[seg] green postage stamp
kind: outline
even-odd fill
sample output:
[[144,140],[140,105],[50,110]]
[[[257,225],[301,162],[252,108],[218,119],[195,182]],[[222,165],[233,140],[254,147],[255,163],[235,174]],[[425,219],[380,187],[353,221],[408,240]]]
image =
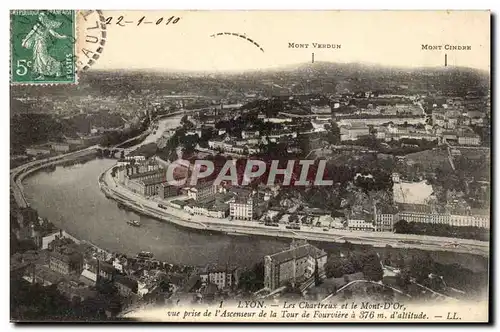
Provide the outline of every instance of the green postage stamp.
[[76,83],[75,50],[76,33],[75,10],[11,10],[11,37],[10,41],[11,53],[11,84],[43,84]]

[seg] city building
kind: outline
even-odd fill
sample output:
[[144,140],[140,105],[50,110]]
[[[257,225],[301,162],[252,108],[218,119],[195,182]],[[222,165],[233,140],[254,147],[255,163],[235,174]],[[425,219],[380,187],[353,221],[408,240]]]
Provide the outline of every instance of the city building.
[[490,216],[488,215],[450,215],[450,224],[454,226],[472,226],[489,229],[490,227]]
[[424,223],[437,224],[445,224],[455,226],[473,226],[483,228],[490,228],[490,215],[457,215],[446,213],[420,212],[416,211],[401,211],[393,217],[395,221],[404,220],[408,222]]
[[242,196],[237,196],[232,199],[229,203],[229,216],[235,219],[246,220],[252,220],[254,217],[254,199],[249,195],[240,195]]
[[135,165],[131,167],[126,167],[122,170],[125,172],[124,177],[124,184],[132,191],[140,194],[144,196],[152,196],[157,195],[160,189],[161,184],[166,181],[166,174],[163,169],[159,169],[157,163],[156,166],[152,165]]
[[254,131],[247,130],[243,130],[241,133],[242,138],[244,139],[259,138],[260,136],[260,134],[258,130]]
[[143,180],[133,180],[128,182],[128,188],[135,193],[137,193],[147,197],[150,196],[154,196],[158,194],[162,184],[164,180],[162,179],[145,179]]
[[265,114],[259,114],[259,119],[263,119],[263,122],[267,122],[279,124],[286,123],[291,123],[293,118],[281,116],[275,117],[266,117]]
[[375,219],[374,227],[375,231],[380,232],[393,232],[394,226],[394,215],[392,214],[376,214]]
[[64,276],[60,273],[50,269],[50,268],[45,265],[38,264],[34,264],[22,270],[23,275],[22,278],[30,283],[34,284],[36,283],[42,286],[46,286],[55,285],[64,280]]
[[143,193],[141,193],[145,196],[153,196],[158,195],[160,189],[165,181],[165,179],[161,178],[160,179],[156,178],[151,178],[153,179],[145,179],[140,181],[141,183],[141,188],[143,188]]
[[100,279],[108,281],[112,281],[117,273],[116,269],[110,264],[103,261],[91,258],[93,259],[86,260],[84,264],[84,269],[83,274],[90,276],[90,280],[97,281],[98,275]]
[[414,211],[400,211],[397,215],[397,220],[406,220],[407,222],[426,223],[435,223],[450,224],[450,215],[442,214],[436,214],[424,212]]
[[396,172],[392,173],[392,181],[395,183],[399,183],[400,181],[400,174]]
[[130,277],[121,275],[117,275],[115,279],[115,283],[114,283],[117,288],[120,295],[125,298],[129,297],[133,294],[137,294],[138,292],[138,282]]
[[49,268],[54,271],[66,275],[72,274],[79,275],[83,272],[83,255],[76,251],[71,248],[66,248],[62,252],[56,251],[50,252],[49,257]]
[[369,129],[367,125],[361,124],[353,124],[349,126],[342,126],[340,127],[340,131],[341,141],[354,140],[356,140],[361,137],[369,135]]
[[266,136],[269,141],[274,142],[278,142],[276,141],[282,138],[297,138],[297,133],[296,131],[286,130],[273,130],[267,135]]
[[466,145],[479,146],[481,142],[479,135],[469,132],[464,132],[464,133],[458,136],[458,144],[461,145]]
[[146,161],[146,157],[142,155],[126,155],[124,159],[128,161],[132,161],[133,160],[138,163]]
[[125,171],[124,182],[125,186],[128,186],[129,181],[135,180],[136,181],[154,179],[166,179],[166,174],[164,170],[158,169],[149,170],[141,172],[139,170],[139,166],[137,165],[138,166],[126,167],[125,166]]
[[406,204],[398,203],[399,211],[394,217],[394,221],[404,220],[408,222],[440,224],[445,224],[455,226],[472,226],[484,228],[490,228],[490,218],[489,211],[485,211],[477,209],[455,209],[443,211],[439,213],[433,210],[430,205],[420,204]]
[[188,198],[192,199],[196,201],[199,200],[203,200],[207,198],[213,197],[213,196],[216,192],[216,187],[213,183],[212,181],[210,181],[206,182],[198,183],[195,187],[189,188],[188,193]]
[[221,202],[216,201],[212,206],[208,208],[208,216],[214,218],[218,218],[222,219],[227,217],[229,214],[229,205]]
[[191,201],[182,208],[189,213],[196,215],[202,215],[208,217],[217,218],[221,219],[227,217],[229,212],[229,205],[218,201],[214,201],[212,197],[202,201]]
[[307,243],[293,241],[289,249],[270,255],[264,257],[264,286],[272,291],[282,286],[285,286],[290,283],[294,286],[300,284],[314,276],[316,269],[319,276],[322,277],[324,274],[324,267],[327,261],[327,253]]
[[441,134],[443,143],[452,142],[457,142],[457,134],[453,131],[443,131]]
[[390,122],[397,124],[425,124],[425,116],[391,116],[369,117],[365,117],[361,115],[356,115],[356,117],[336,117],[335,120],[339,122],[336,123],[340,126],[357,125],[369,125],[378,126],[386,124]]
[[200,278],[203,283],[212,283],[216,285],[219,290],[236,287],[238,284],[239,276],[237,268],[226,268],[210,266],[203,269],[199,274]]
[[177,209],[182,209],[189,204],[189,202],[181,200],[171,200],[173,201],[169,201],[170,206],[171,206]]
[[75,286],[74,281],[69,280],[65,280],[58,283],[57,286],[57,290],[69,300],[73,301],[77,299],[81,302],[90,299],[95,299],[98,294],[96,290],[86,286],[82,285]]
[[55,240],[62,238],[66,238],[70,239],[77,244],[81,242],[66,232],[62,230],[58,230],[46,235],[42,237],[42,241],[40,249],[44,250],[49,248],[49,244],[53,242]]
[[331,108],[329,105],[319,106],[312,105],[311,108],[311,112],[315,114],[331,114]]
[[70,150],[70,144],[68,143],[58,142],[54,142],[49,144],[54,151],[59,152],[63,152],[63,153],[71,151]]
[[166,182],[162,182],[159,187],[158,196],[163,199],[169,198],[171,197],[178,196],[179,194],[179,187],[172,185]]
[[375,227],[373,222],[364,220],[362,217],[354,215],[349,218],[348,219],[348,226],[349,230],[355,230],[370,231],[374,231]]
[[30,147],[26,148],[26,154],[31,156],[46,155],[50,154],[51,153],[51,149],[49,147],[43,146],[32,146],[34,147]]
[[129,180],[128,182],[127,180],[127,185],[128,189],[135,193],[138,193],[142,195],[145,195],[145,188],[144,183],[140,180]]

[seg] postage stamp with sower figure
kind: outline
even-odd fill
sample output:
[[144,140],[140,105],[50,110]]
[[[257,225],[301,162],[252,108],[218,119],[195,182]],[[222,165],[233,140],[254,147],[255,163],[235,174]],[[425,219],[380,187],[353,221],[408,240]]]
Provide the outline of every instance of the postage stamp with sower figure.
[[43,84],[76,83],[75,52],[75,43],[76,27],[74,10],[11,10],[11,84]]

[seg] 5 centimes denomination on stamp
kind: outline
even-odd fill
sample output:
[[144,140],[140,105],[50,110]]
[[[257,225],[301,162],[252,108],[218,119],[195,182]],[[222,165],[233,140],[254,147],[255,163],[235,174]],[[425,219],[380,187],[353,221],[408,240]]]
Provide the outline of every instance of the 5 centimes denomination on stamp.
[[75,44],[76,26],[74,10],[11,10],[11,84],[47,84],[76,83],[77,78],[75,67]]

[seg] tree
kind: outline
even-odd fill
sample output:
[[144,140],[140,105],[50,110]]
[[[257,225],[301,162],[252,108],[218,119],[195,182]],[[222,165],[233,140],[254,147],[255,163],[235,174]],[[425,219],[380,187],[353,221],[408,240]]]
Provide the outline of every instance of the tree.
[[322,282],[320,278],[319,273],[318,261],[316,259],[315,262],[315,267],[314,274],[315,282],[315,286],[319,286]]
[[[348,257],[349,261],[352,265],[353,267],[353,271],[352,273],[359,271],[362,271],[363,265],[363,258],[361,254],[357,252],[350,251]],[[350,244],[351,246],[353,245],[351,244]]]
[[329,125],[325,125],[325,129],[327,129],[327,139],[330,144],[338,144],[340,141],[340,129],[337,124],[336,122],[333,122]]
[[409,224],[406,220],[402,219],[395,223],[394,226],[395,233],[407,234],[410,230]]
[[363,262],[363,273],[365,277],[369,280],[377,281],[382,280],[383,276],[383,271],[378,255],[375,253],[369,253],[365,255],[364,256],[362,260]]
[[341,277],[344,273],[342,267],[343,269],[342,263],[338,257],[333,255],[332,255],[330,256],[329,256],[326,264],[325,265],[325,270],[327,278],[335,277],[336,278]]
[[408,286],[411,282],[410,281],[410,273],[408,268],[406,267],[404,268],[402,268],[401,271],[396,280],[397,285],[400,286],[403,290],[407,290]]
[[260,263],[255,264],[251,270],[244,271],[240,276],[238,285],[240,289],[249,292],[253,292],[257,291],[262,288],[263,288],[264,284],[264,266],[263,262],[258,262]]
[[351,261],[347,259],[343,259],[341,262],[341,270],[343,274],[351,274],[356,272],[356,269],[354,265]]
[[413,256],[409,264],[409,272],[411,276],[415,277],[417,282],[421,282],[427,278],[430,273],[434,270],[435,263],[428,252],[419,252]]

